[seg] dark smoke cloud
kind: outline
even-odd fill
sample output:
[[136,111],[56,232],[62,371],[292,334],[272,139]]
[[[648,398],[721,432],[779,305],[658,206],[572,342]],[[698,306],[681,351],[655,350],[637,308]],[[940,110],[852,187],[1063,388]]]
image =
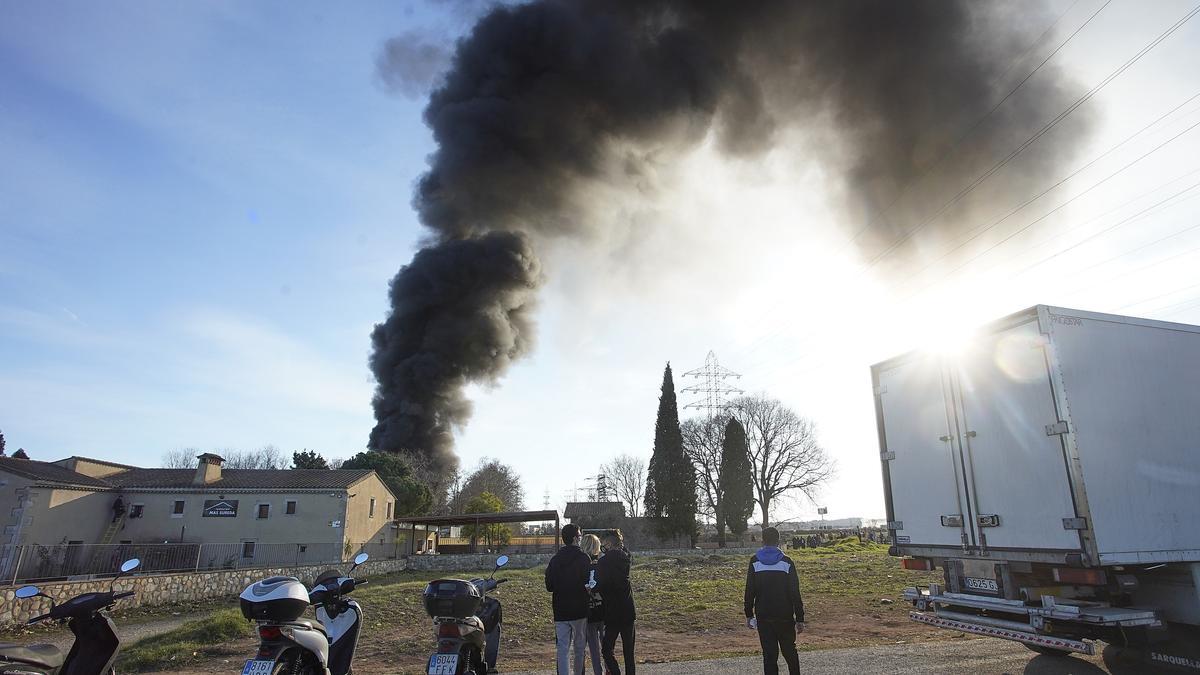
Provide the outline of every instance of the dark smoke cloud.
[[[859,243],[865,255],[915,225],[928,201],[919,186],[881,217],[914,176],[934,163],[1011,85],[1003,77],[1025,47],[1020,22],[1048,23],[1040,7],[945,0],[743,0],[546,0],[490,10],[460,44],[424,115],[438,145],[416,190],[414,205],[430,234],[427,245],[391,283],[392,315],[375,329],[372,367],[379,383],[374,403],[378,423],[369,444],[384,450],[415,449],[450,459],[452,430],[466,422],[470,410],[461,388],[470,381],[495,381],[532,343],[531,307],[540,276],[534,250],[556,239],[602,236],[596,193],[654,192],[655,176],[710,139],[724,155],[746,161],[780,149],[781,139],[800,133],[803,150],[823,166],[842,202],[846,227],[867,232]],[[932,184],[960,182],[1043,124],[1069,103],[1071,86],[1047,68],[929,175]],[[1015,192],[1040,181],[1071,153],[1082,130],[1047,136],[1007,189]],[[956,226],[939,223],[935,235]]]
[[425,36],[414,30],[386,41],[376,61],[376,68],[380,81],[388,91],[412,98],[423,96],[431,90],[450,63],[452,49],[446,44],[427,41]]

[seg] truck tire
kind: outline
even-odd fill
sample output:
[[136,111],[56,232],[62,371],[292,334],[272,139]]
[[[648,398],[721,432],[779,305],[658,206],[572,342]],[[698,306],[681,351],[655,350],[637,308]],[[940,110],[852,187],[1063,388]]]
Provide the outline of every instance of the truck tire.
[[1072,652],[1044,646],[1025,643],[1021,643],[1028,649],[1039,654],[1055,657],[1066,657],[1071,656]]

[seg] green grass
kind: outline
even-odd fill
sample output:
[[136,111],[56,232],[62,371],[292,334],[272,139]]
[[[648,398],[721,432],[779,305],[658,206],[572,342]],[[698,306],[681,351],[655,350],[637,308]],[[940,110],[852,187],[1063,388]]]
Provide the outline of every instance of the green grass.
[[142,640],[123,650],[117,663],[118,669],[139,672],[154,672],[165,669],[171,669],[201,662],[213,655],[229,653],[223,646],[231,642],[252,636],[255,628],[242,615],[239,609],[228,609],[218,611],[205,618],[189,622],[180,627],[165,633]]
[[[631,575],[638,612],[639,656],[652,660],[679,659],[685,651],[690,658],[705,658],[755,652],[758,640],[744,628],[742,602],[748,555],[641,556],[635,553]],[[929,573],[902,571],[897,560],[888,556],[886,546],[845,539],[823,548],[788,550],[798,569],[809,622],[819,634],[824,625],[833,633],[820,640],[805,640],[804,649],[895,641],[908,629],[907,608],[900,603],[881,605],[880,598],[896,599],[904,587],[933,581]],[[364,608],[365,619],[356,659],[365,672],[416,672],[432,648],[431,624],[422,606],[422,592],[428,582],[438,577],[469,578],[490,574],[486,571],[448,573],[407,571],[372,579],[353,594]],[[140,671],[176,668],[231,653],[249,658],[253,651],[252,628],[234,608],[158,637],[137,643],[126,651],[118,669]],[[544,567],[522,570],[501,570],[496,576],[509,579],[498,592],[504,608],[503,669],[545,668],[553,651],[552,612],[543,579]],[[849,616],[856,617],[863,629],[832,627]],[[223,642],[234,642],[222,652],[213,647]],[[686,641],[687,650],[672,646]]]

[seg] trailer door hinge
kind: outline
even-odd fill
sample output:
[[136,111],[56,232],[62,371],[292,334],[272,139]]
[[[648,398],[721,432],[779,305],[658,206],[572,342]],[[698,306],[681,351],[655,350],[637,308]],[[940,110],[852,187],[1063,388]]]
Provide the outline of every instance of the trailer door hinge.
[[1083,517],[1077,517],[1073,518],[1063,518],[1062,521],[1064,529],[1069,530],[1086,530],[1088,526],[1087,523],[1087,519]]
[[1059,435],[1068,433],[1068,423],[1065,421],[1058,421],[1057,423],[1051,424],[1045,426],[1045,431],[1047,436]]
[[874,394],[877,396],[887,393],[887,385],[880,385],[875,387],[874,388]]
[[952,436],[949,435],[939,436],[939,441],[944,442],[948,442],[952,440]]
[[904,530],[903,521],[889,521],[887,524],[887,530]]
[[882,453],[881,454],[881,460],[886,461],[895,460],[896,456],[894,451],[887,451]]
[[1000,516],[996,514],[989,514],[987,515],[981,515],[977,516],[977,523],[979,527],[1000,527]]
[[943,515],[940,517],[941,525],[945,527],[962,527],[963,522],[961,514],[952,514],[948,515]]

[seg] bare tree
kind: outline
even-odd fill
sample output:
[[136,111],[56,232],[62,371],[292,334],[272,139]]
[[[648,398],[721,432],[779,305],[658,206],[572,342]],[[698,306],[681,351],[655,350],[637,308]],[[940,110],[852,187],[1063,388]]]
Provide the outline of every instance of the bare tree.
[[718,524],[719,533],[723,531],[721,502],[720,483],[722,452],[725,425],[728,420],[723,416],[693,418],[683,421],[680,426],[683,439],[684,452],[695,467],[697,486],[697,503],[699,514],[714,519]]
[[179,448],[164,453],[162,457],[162,467],[175,469],[194,468],[197,466],[197,456],[202,453],[196,448]]
[[791,493],[800,492],[812,500],[818,488],[832,476],[834,471],[833,462],[818,442],[813,423],[785,406],[778,400],[760,394],[739,398],[735,403],[735,414],[745,427],[755,498],[762,513],[762,527],[768,526],[771,504]]
[[244,451],[226,449],[217,451],[216,454],[221,455],[225,461],[223,467],[229,469],[287,469],[291,460],[279,448],[273,445],[266,445],[256,450]]
[[646,464],[644,460],[628,454],[623,454],[614,458],[608,463],[602,466],[601,470],[614,490],[618,498],[625,506],[626,511],[629,516],[634,518],[639,517],[645,496],[646,484]]

